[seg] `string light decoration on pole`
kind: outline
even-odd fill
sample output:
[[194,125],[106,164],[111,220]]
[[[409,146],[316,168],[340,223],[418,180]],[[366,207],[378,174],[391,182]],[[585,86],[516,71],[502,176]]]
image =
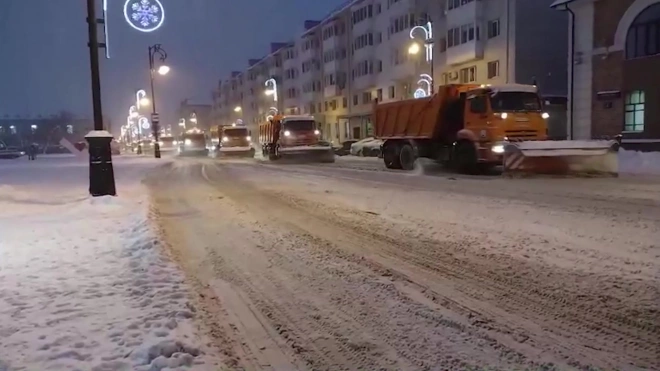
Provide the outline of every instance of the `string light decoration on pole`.
[[[167,54],[160,44],[156,44],[148,48],[149,65],[150,73],[151,95],[151,100],[152,112],[151,119],[154,141],[154,158],[161,158],[159,139],[160,132],[159,123],[159,116],[156,109],[156,99],[154,85],[154,73],[157,73],[161,75],[166,75],[171,69],[163,63],[167,60]],[[156,72],[155,68],[155,56],[158,55],[161,62],[161,64]]]
[[[434,83],[433,79],[434,73],[433,48],[434,44],[432,22],[428,22],[424,25],[419,25],[411,28],[409,37],[414,40],[416,31],[422,31],[424,36],[424,40],[425,58],[426,62],[430,64],[430,75],[426,74],[420,75],[420,82],[424,80],[423,84],[429,83],[430,87],[427,92],[422,89],[417,89],[414,94],[416,98],[420,98],[434,94]],[[421,51],[419,45],[415,42],[409,47],[408,52],[410,54],[417,54]]]
[[165,17],[164,7],[159,0],[126,0],[124,7],[124,14],[126,22],[133,28],[138,31],[147,33],[155,31],[160,28],[163,24]]

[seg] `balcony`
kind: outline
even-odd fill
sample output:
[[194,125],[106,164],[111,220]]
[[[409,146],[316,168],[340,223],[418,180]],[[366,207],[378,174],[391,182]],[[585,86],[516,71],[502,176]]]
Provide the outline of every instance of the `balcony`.
[[325,98],[327,99],[336,97],[342,95],[342,90],[337,86],[339,85],[332,85],[324,87],[323,93]]
[[446,53],[446,63],[449,65],[456,65],[473,61],[483,59],[484,55],[484,41],[475,39],[462,44],[447,48]]
[[482,19],[484,9],[483,1],[479,0],[473,0],[473,1],[455,8],[448,10],[446,15],[447,23],[447,28],[455,27],[474,22],[478,22],[478,20]]

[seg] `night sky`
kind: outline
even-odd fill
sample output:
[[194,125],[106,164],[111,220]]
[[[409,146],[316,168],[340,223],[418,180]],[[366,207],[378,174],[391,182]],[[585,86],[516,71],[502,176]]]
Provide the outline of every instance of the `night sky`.
[[[111,60],[102,59],[103,114],[113,121],[114,131],[123,123],[137,88],[149,89],[147,46],[160,42],[169,55],[167,63],[172,69],[169,75],[159,78],[156,83],[157,103],[163,124],[175,119],[174,114],[181,100],[189,98],[194,102],[211,103],[211,89],[232,70],[243,70],[247,65],[247,58],[258,58],[265,55],[271,41],[288,41],[301,30],[305,19],[319,19],[345,0],[238,0],[161,0],[166,10],[166,18],[163,27],[150,34],[141,33],[131,28],[124,20],[123,7],[125,0],[109,0]],[[66,109],[79,116],[91,117],[91,95],[85,0],[0,0],[0,115],[49,115]],[[97,13],[101,18],[101,0]]]

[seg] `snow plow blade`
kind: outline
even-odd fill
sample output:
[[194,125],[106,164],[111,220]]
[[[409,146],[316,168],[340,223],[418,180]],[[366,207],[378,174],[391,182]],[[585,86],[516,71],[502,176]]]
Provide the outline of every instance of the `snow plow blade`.
[[621,144],[616,140],[591,140],[577,141],[543,141],[509,142],[505,144],[503,160],[503,174],[511,176],[540,174],[547,175],[557,175],[585,177],[594,176],[618,176],[618,150]]
[[300,147],[280,148],[279,154],[281,159],[299,162],[310,162],[333,163],[335,162],[335,155],[332,147],[324,146],[304,146]]

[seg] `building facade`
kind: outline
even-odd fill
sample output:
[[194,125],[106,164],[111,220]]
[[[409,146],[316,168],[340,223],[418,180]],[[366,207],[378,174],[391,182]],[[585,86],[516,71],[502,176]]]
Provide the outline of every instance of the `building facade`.
[[569,61],[572,73],[568,78],[569,92],[569,130],[577,140],[606,137],[623,134],[624,147],[656,149],[660,147],[660,93],[660,0],[558,0],[553,5],[554,9],[574,14],[568,29],[576,31],[569,34]]
[[213,95],[213,116],[217,124],[228,123],[240,118],[248,125],[256,126],[274,112],[314,115],[325,138],[336,144],[348,139],[359,139],[372,135],[371,115],[374,100],[385,102],[429,95],[435,86],[453,83],[475,83],[479,84],[520,83],[537,84],[542,92],[553,95],[566,95],[567,15],[549,8],[553,0],[354,0],[346,3],[320,21],[305,21],[305,32],[288,43],[272,43],[268,56],[250,61],[248,68],[221,80]]
[[[212,113],[213,109],[213,106],[209,104],[198,104],[190,102],[187,98],[180,103],[178,110],[179,124],[179,130],[183,130],[193,128],[195,127],[204,130],[208,130],[213,126],[214,122]],[[166,131],[172,132],[171,123],[165,124],[161,123],[162,128]]]

